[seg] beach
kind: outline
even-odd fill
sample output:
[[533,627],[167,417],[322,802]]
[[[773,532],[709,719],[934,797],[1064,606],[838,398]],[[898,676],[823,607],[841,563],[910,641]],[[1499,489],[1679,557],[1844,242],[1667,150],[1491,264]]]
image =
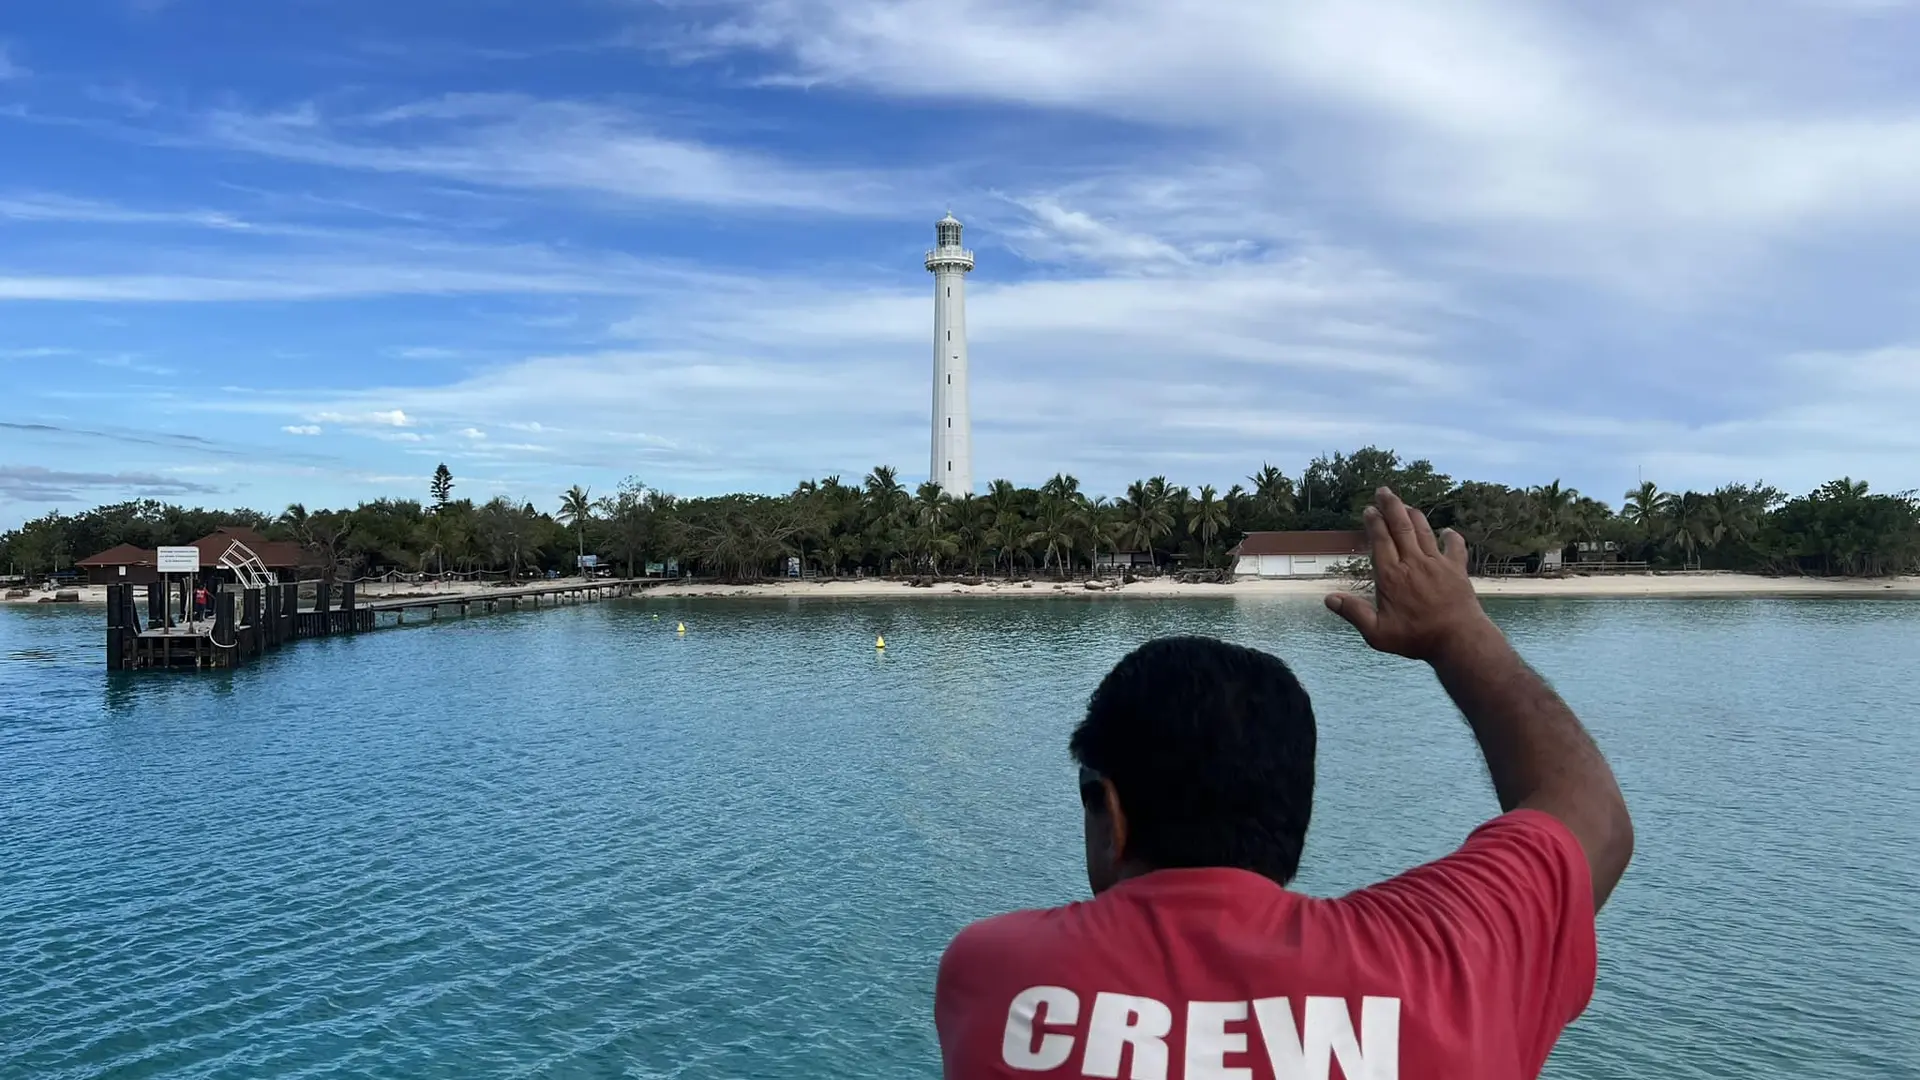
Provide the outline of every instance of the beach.
[[[670,584],[648,589],[645,595],[668,597],[914,598],[960,595],[1018,597],[1092,595],[1148,599],[1187,599],[1209,597],[1315,597],[1356,584],[1332,576],[1293,578],[1251,578],[1216,584],[1182,583],[1169,579],[1144,579],[1124,584],[1111,582],[991,581],[976,585],[945,581],[928,587],[900,580],[876,579],[771,582],[755,584]],[[1474,578],[1475,589],[1483,596],[1583,596],[1606,597],[1659,596],[1861,596],[1920,595],[1920,577],[1872,579],[1776,578],[1752,574],[1690,573],[1600,576]]]
[[[1030,598],[1067,595],[1159,599],[1222,597],[1310,597],[1353,586],[1354,582],[1334,577],[1246,578],[1218,584],[1182,583],[1169,578],[1142,579],[1127,583],[1113,581],[987,580],[979,584],[947,579],[925,587],[902,579],[771,580],[757,583],[663,583],[647,586],[641,598],[728,598],[904,599],[954,596]],[[1794,596],[1819,597],[1920,596],[1920,577],[1858,578],[1772,577],[1739,573],[1706,571],[1644,574],[1488,577],[1474,578],[1475,589],[1483,596],[1585,597]],[[442,595],[453,597],[485,595],[495,587],[477,583],[402,583],[368,582],[357,585],[357,596],[363,600]],[[60,591],[77,592],[82,604],[105,604],[106,586],[71,586]],[[37,603],[53,592],[37,590],[26,597],[3,601],[12,604]]]

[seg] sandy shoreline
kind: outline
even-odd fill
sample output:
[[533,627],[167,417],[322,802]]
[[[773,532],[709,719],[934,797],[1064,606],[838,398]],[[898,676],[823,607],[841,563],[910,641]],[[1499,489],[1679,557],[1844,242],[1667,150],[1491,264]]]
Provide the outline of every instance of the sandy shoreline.
[[[1068,596],[1174,599],[1213,597],[1316,597],[1348,584],[1334,578],[1241,579],[1227,584],[1183,584],[1167,580],[1143,580],[1124,585],[1105,583],[1094,589],[1081,582],[988,582],[977,586],[945,581],[926,588],[878,578],[817,581],[780,580],[748,585],[662,583],[646,587],[643,598],[712,598],[919,599],[958,596],[1031,598]],[[1698,572],[1549,578],[1477,578],[1474,585],[1482,596],[1592,597],[1687,597],[1691,596],[1754,597],[1859,597],[1920,596],[1920,578],[1860,579],[1776,578],[1736,573]],[[482,595],[494,590],[479,584],[361,584],[358,595],[363,599],[436,595]],[[78,586],[81,604],[105,604],[106,586]],[[50,593],[36,592],[4,603],[34,604]]]
[[[1317,597],[1349,585],[1339,578],[1299,578],[1291,579],[1247,579],[1224,584],[1183,584],[1165,580],[1145,580],[1093,589],[1080,582],[989,583],[975,586],[946,581],[930,587],[915,587],[901,581],[869,580],[814,582],[782,581],[751,585],[664,585],[648,589],[648,595],[662,597],[724,597],[899,598],[963,596],[1041,597],[1071,595],[1158,599],[1213,597]],[[1864,579],[1771,578],[1755,575],[1699,573],[1691,574],[1495,579],[1475,578],[1476,590],[1483,596],[1629,597],[1634,596],[1920,596],[1920,578]]]

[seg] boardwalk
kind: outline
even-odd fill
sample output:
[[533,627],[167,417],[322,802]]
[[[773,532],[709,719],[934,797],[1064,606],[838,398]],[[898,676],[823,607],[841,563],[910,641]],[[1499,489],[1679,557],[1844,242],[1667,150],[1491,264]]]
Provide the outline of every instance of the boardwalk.
[[658,580],[600,579],[548,583],[476,593],[396,598],[356,604],[353,583],[316,585],[313,607],[300,606],[298,586],[290,584],[216,593],[213,616],[167,624],[168,590],[158,583],[147,587],[146,620],[143,628],[133,586],[113,585],[108,587],[107,660],[109,670],[234,667],[292,640],[367,632],[386,626],[403,626],[410,611],[436,620],[442,608],[452,608],[462,615],[589,602],[632,594]]

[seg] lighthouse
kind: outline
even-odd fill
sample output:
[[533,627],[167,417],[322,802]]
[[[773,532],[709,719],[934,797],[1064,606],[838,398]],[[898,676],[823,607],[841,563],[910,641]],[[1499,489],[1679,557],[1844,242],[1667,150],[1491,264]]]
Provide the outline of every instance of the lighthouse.
[[961,245],[962,224],[949,213],[936,223],[936,247],[927,253],[924,267],[934,275],[935,291],[930,479],[947,495],[958,498],[973,492],[968,387],[969,373],[965,313],[965,281],[974,264],[973,253]]

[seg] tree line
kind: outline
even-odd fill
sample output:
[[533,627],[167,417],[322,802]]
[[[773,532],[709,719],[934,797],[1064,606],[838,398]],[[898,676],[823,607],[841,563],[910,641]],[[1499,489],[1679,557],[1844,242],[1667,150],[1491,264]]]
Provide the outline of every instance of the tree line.
[[630,576],[669,562],[696,575],[745,580],[782,575],[793,558],[811,574],[1070,574],[1095,568],[1104,554],[1143,553],[1155,567],[1219,567],[1247,531],[1355,529],[1374,489],[1385,484],[1467,538],[1478,573],[1585,544],[1620,560],[1673,569],[1701,568],[1829,576],[1873,576],[1920,571],[1920,500],[1913,493],[1879,494],[1847,477],[1794,497],[1762,483],[1734,483],[1709,491],[1664,491],[1651,482],[1623,494],[1618,507],[1555,482],[1530,488],[1450,478],[1424,459],[1406,461],[1392,450],[1372,447],[1317,457],[1295,478],[1268,464],[1229,488],[1177,486],[1162,475],[1136,480],[1118,497],[1092,496],[1071,475],[1059,474],[1035,488],[996,479],[983,493],[954,499],[930,482],[908,489],[892,467],[879,466],[855,483],[836,476],[800,482],[791,492],[682,498],[631,479],[601,498],[578,485],[561,494],[551,511],[500,496],[481,503],[454,497],[455,480],[444,464],[437,468],[425,500],[385,497],[338,510],[291,505],[275,517],[253,510],[205,510],[140,499],[69,515],[50,513],[0,536],[0,561],[17,573],[42,574],[123,542],[143,547],[190,542],[222,525],[241,525],[302,545],[330,576],[360,576],[388,571],[520,575],[572,570],[583,553]]

